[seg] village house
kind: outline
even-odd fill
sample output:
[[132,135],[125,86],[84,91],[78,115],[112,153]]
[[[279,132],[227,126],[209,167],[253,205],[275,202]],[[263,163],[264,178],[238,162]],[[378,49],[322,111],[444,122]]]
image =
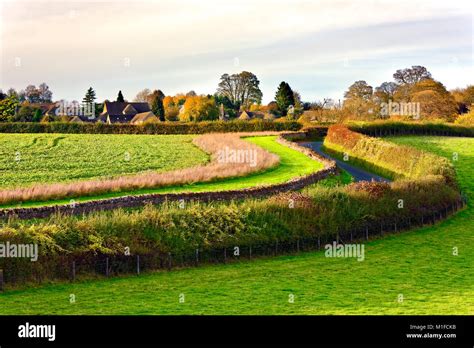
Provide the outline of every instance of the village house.
[[97,122],[101,122],[109,124],[122,123],[141,124],[145,122],[159,122],[159,119],[152,112],[148,103],[144,102],[113,102],[105,101],[103,112],[99,116]]

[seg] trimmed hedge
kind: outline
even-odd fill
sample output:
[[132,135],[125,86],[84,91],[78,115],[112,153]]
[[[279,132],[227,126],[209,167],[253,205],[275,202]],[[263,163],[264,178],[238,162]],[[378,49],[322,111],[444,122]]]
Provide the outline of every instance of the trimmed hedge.
[[226,132],[247,132],[270,131],[297,131],[303,126],[296,121],[276,122],[263,120],[245,121],[235,120],[237,121],[221,121],[189,122],[185,123],[177,122],[148,123],[143,125],[121,124],[85,123],[62,123],[58,122],[46,123],[30,123],[26,122],[8,123],[0,123],[0,133],[68,133],[109,134],[196,134]]
[[371,136],[388,136],[411,135],[426,135],[449,136],[474,137],[474,127],[469,127],[458,125],[443,123],[417,122],[384,121],[376,121],[374,122],[354,122],[348,123],[348,128],[356,132]]
[[332,152],[340,153],[346,153],[349,157],[349,161],[361,163],[382,174],[395,179],[400,178],[420,178],[432,175],[439,175],[445,178],[448,183],[455,183],[455,172],[451,163],[445,158],[410,147],[406,146],[402,146],[376,138],[369,137],[365,135],[352,131],[344,125],[337,125],[329,128],[327,137],[325,138],[324,147]]

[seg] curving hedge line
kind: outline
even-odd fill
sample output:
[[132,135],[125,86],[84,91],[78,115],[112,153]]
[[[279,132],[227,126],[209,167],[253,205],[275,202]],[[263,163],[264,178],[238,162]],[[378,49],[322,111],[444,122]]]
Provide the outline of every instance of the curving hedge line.
[[455,173],[454,168],[448,159],[410,147],[398,145],[384,140],[367,136],[351,130],[346,126],[342,125],[337,125],[329,128],[327,136],[324,142],[324,147],[330,152],[334,153],[340,157],[345,153],[348,158],[349,162],[357,163],[392,179],[410,178],[415,179],[431,175],[438,176],[442,176],[449,184],[455,184]]
[[353,131],[367,135],[376,137],[408,135],[421,135],[450,136],[474,137],[474,127],[469,127],[445,123],[417,122],[385,121],[376,121],[372,122],[354,122],[348,123],[348,128]]
[[185,123],[177,122],[171,122],[149,123],[141,125],[123,124],[81,123],[62,123],[58,122],[46,123],[30,123],[26,122],[8,123],[0,123],[0,133],[61,133],[114,134],[197,134],[223,132],[247,132],[270,131],[297,131],[301,129],[302,125],[295,121],[276,122],[263,120],[245,121],[236,120],[234,121],[221,121],[189,122]]

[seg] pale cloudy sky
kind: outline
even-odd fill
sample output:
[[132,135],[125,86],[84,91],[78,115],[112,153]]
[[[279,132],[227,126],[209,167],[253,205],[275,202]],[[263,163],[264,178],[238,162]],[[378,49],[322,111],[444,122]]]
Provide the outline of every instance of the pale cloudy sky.
[[394,70],[415,65],[424,65],[449,88],[462,87],[474,83],[473,50],[473,1],[455,0],[350,0],[176,0],[44,1],[0,0],[0,88],[5,91],[10,87],[23,90],[28,84],[48,83],[55,99],[81,100],[87,88],[93,86],[99,99],[115,99],[119,88],[130,101],[142,88],[162,89],[167,95],[194,90],[198,93],[214,94],[221,74],[246,70],[255,73],[260,80],[265,102],[270,102],[280,81],[285,80],[308,101],[330,97],[338,99],[352,82],[362,79],[375,87],[384,81],[391,81]]

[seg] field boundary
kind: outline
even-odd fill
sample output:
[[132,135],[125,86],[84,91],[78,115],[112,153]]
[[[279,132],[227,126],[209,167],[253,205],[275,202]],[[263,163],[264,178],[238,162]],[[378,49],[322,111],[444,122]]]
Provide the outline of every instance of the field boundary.
[[280,134],[276,141],[281,144],[304,154],[314,160],[322,163],[324,168],[314,173],[280,184],[237,190],[202,192],[168,193],[164,194],[154,194],[132,195],[114,198],[50,206],[23,208],[9,208],[0,210],[0,218],[5,220],[13,217],[23,219],[45,218],[54,214],[80,215],[96,211],[110,210],[120,208],[129,208],[140,207],[149,204],[158,204],[171,201],[200,201],[204,202],[217,201],[238,200],[248,198],[261,198],[287,191],[298,190],[323,179],[330,175],[337,174],[338,170],[335,162],[327,159],[308,148],[299,145],[290,140],[304,139],[308,134],[303,132]]
[[452,124],[437,123],[423,122],[425,123],[417,122],[384,121],[380,122],[351,122],[346,125],[352,131],[369,136],[377,137],[392,136],[414,135],[435,136],[449,136],[470,137],[474,137],[474,127],[469,127]]
[[151,123],[146,123],[141,125],[125,124],[83,123],[53,122],[49,123],[29,122],[18,122],[12,123],[4,122],[0,122],[0,133],[55,133],[78,134],[142,134],[146,135],[187,134],[220,133],[231,132],[249,132],[272,131],[298,131],[302,128],[301,124],[295,121],[284,121],[280,122],[263,120],[248,121],[236,120],[230,121],[212,121],[190,122],[168,122],[170,121]]
[[[72,282],[79,280],[93,279],[95,275],[109,277],[124,275],[139,274],[149,271],[171,270],[189,267],[197,267],[201,265],[224,264],[262,257],[271,257],[296,254],[303,252],[321,251],[325,245],[334,243],[342,244],[367,241],[382,237],[385,235],[396,234],[418,227],[433,225],[444,220],[465,208],[467,203],[464,197],[446,207],[416,219],[408,218],[394,222],[386,221],[375,221],[371,224],[345,231],[341,231],[335,235],[320,235],[312,237],[302,237],[268,242],[236,244],[235,246],[211,248],[201,248],[179,252],[161,252],[142,254],[118,255],[107,255],[103,254],[80,257],[72,255],[48,257],[42,262],[28,262],[28,272],[20,276],[18,273],[0,269],[0,292],[5,290],[6,286],[21,286],[33,281],[41,284],[45,279],[68,280]],[[47,270],[53,270],[54,276],[45,276],[42,268],[46,266]],[[237,247],[238,255],[234,254]]]

